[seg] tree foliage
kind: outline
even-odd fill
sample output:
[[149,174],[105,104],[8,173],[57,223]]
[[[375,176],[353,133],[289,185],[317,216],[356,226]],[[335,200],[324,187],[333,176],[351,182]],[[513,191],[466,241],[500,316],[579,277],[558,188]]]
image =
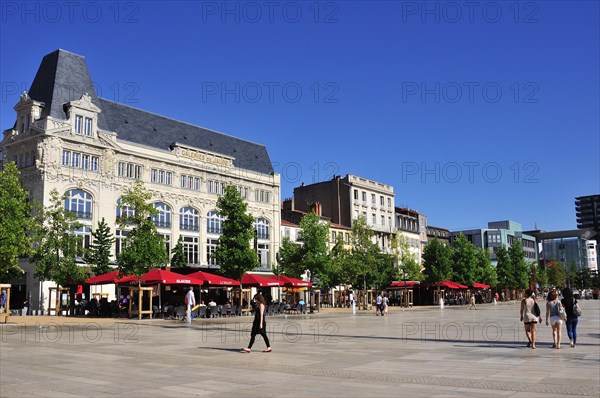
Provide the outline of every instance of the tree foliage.
[[45,207],[41,215],[41,227],[39,236],[37,237],[38,245],[32,257],[32,261],[35,265],[35,275],[37,279],[54,281],[59,286],[73,285],[80,283],[87,279],[89,275],[87,268],[77,265],[76,258],[78,251],[78,243],[81,239],[73,234],[80,226],[75,215],[65,210],[64,205],[64,197],[60,196],[57,190],[53,189],[50,195],[50,205]]
[[117,259],[118,268],[122,274],[140,277],[151,268],[160,266],[168,261],[168,256],[163,239],[158,233],[152,217],[158,215],[157,211],[150,202],[152,195],[146,191],[142,182],[137,180],[130,189],[126,190],[121,199],[120,206],[131,208],[133,212],[117,220],[121,229],[132,228],[125,239],[122,250]]
[[477,281],[479,275],[477,271],[477,258],[476,249],[474,245],[466,239],[466,238],[461,232],[454,240],[452,247],[452,268],[453,280],[460,283],[470,286]]
[[171,267],[178,268],[187,267],[188,265],[187,259],[183,247],[183,238],[180,234],[180,236],[177,243],[172,251],[172,257],[170,263]]
[[495,286],[498,284],[498,280],[497,276],[496,269],[491,262],[489,254],[487,250],[482,248],[477,248],[476,252],[477,274],[477,281],[491,286]]
[[305,270],[302,264],[302,260],[301,245],[293,242],[288,237],[284,237],[279,251],[279,265],[281,273],[287,276],[299,279]]
[[428,242],[428,243],[425,247],[423,255],[423,261],[425,281],[430,284],[436,284],[442,281],[452,279],[453,275],[452,266],[452,249],[435,238]]
[[529,266],[525,259],[525,253],[519,240],[515,240],[509,249],[508,253],[510,260],[513,273],[513,279],[515,283],[512,287],[516,288],[521,289],[527,288],[529,284]]
[[423,279],[423,275],[421,271],[421,265],[415,260],[415,255],[411,250],[409,239],[399,230],[392,238],[391,244],[392,256],[394,256],[394,260],[397,264],[397,271],[394,279],[399,280],[419,281]]
[[301,259],[301,263],[309,275],[309,279],[312,283],[315,276],[319,277],[320,279],[327,278],[326,270],[330,259],[327,252],[327,245],[329,230],[329,223],[322,223],[319,216],[315,212],[310,212],[302,218],[299,225],[302,232],[299,240],[303,243],[300,249]]
[[223,232],[219,240],[219,244],[214,254],[214,257],[221,268],[221,272],[228,277],[240,280],[245,273],[259,267],[259,263],[257,253],[251,248],[250,243],[254,237],[254,217],[247,213],[247,204],[243,199],[237,189],[233,185],[228,185],[225,189],[224,194],[220,196],[217,202],[217,212],[224,217],[223,226]]
[[[366,289],[375,285],[383,283],[382,278],[387,276],[390,273],[385,271],[385,267],[392,267],[391,260],[383,256],[377,244],[372,241],[373,233],[368,226],[364,217],[360,216],[353,222],[352,229],[352,251],[348,260],[349,280],[353,287],[358,288]],[[384,273],[381,276],[382,269]]]
[[549,285],[555,287],[560,287],[565,286],[566,280],[566,274],[564,268],[559,261],[552,260],[547,268],[548,282]]
[[29,233],[32,229],[31,210],[31,206],[26,202],[27,193],[22,187],[19,181],[19,171],[14,162],[10,162],[5,165],[5,169],[0,171],[0,281],[9,281],[10,278],[23,273],[23,271],[18,264],[19,257],[26,256],[31,254],[32,240]]
[[514,280],[514,276],[515,272],[513,270],[512,263],[507,250],[504,245],[496,250],[496,262],[497,260],[496,270],[498,282],[498,286],[502,288],[512,288],[516,286],[516,281]]
[[113,242],[114,243],[115,239],[103,216],[102,221],[98,222],[98,226],[92,233],[93,240],[89,249],[85,254],[84,260],[91,267],[91,271],[96,275],[100,275],[111,271],[112,269],[110,262],[110,253]]

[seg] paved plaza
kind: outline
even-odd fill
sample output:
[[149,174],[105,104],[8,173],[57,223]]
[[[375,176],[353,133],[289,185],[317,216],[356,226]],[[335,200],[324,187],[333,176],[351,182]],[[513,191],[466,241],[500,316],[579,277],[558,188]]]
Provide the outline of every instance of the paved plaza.
[[273,353],[261,353],[265,345],[259,336],[251,354],[240,353],[239,349],[247,344],[251,317],[244,317],[193,321],[192,325],[172,320],[125,320],[53,317],[13,317],[10,324],[0,326],[0,397],[150,397],[195,396],[245,397],[256,396],[342,396],[346,397],[399,396],[446,397],[450,396],[507,397],[600,396],[600,301],[581,301],[584,313],[579,323],[577,348],[570,348],[565,328],[562,350],[551,349],[551,328],[540,326],[538,348],[534,350],[525,348],[526,339],[519,318],[519,302],[479,305],[477,311],[470,311],[468,306],[439,308],[430,307],[401,310],[394,307],[387,318],[360,311],[354,316],[347,310],[326,311],[313,315],[274,316],[267,319]]

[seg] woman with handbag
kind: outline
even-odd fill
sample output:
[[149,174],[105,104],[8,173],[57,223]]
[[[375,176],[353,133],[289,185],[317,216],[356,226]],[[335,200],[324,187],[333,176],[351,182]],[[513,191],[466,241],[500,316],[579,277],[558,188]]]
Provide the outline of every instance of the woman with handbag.
[[577,330],[578,319],[581,314],[577,300],[574,299],[572,290],[567,287],[562,290],[563,300],[561,301],[567,315],[566,326],[571,348],[574,348],[576,345],[577,339],[577,335],[576,328]]
[[[535,342],[536,344],[536,326],[539,320],[541,323],[541,318],[539,314],[539,308],[535,300],[535,295],[529,288],[526,292],[526,297],[522,300],[521,304],[520,315],[520,320],[524,322],[525,332],[526,330],[526,335],[529,341],[526,347],[531,347],[532,349],[536,349]],[[535,309],[537,306],[537,311]]]
[[561,310],[564,311],[560,302],[556,291],[552,290],[548,296],[548,300],[546,306],[546,325],[549,326],[549,318],[550,320],[550,324],[552,328],[553,344],[552,348],[560,349],[561,337],[561,329],[563,320],[561,318]]

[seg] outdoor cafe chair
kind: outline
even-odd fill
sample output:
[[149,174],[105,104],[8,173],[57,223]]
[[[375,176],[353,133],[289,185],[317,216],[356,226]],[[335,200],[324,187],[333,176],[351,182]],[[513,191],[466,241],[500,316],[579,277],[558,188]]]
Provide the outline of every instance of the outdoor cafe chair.
[[199,317],[202,318],[206,318],[207,314],[207,311],[205,306],[201,306],[198,311],[199,313]]
[[273,314],[272,313],[273,308],[273,304],[269,304],[267,308],[266,314],[267,313],[269,315]]

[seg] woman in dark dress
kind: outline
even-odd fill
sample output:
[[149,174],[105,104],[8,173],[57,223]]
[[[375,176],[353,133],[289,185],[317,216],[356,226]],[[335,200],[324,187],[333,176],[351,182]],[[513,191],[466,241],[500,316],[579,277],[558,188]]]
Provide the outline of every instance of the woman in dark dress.
[[265,301],[264,297],[260,294],[256,294],[254,298],[256,305],[254,314],[255,316],[252,329],[250,342],[247,348],[243,348],[242,352],[246,353],[250,353],[255,340],[256,335],[259,334],[263,337],[267,348],[262,352],[270,352],[272,351],[269,340],[266,333],[266,308]]

